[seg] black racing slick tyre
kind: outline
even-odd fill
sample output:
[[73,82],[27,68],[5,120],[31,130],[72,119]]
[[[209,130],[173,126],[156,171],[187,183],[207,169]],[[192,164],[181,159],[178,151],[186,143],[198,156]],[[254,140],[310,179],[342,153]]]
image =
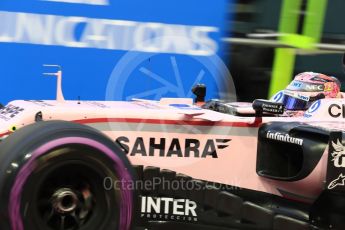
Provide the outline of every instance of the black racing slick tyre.
[[[0,230],[7,230],[126,230],[131,229],[135,209],[134,204],[135,196],[133,188],[127,185],[135,180],[133,170],[125,155],[113,142],[101,133],[89,127],[73,123],[61,121],[51,121],[47,122],[41,121],[18,130],[0,143]],[[120,181],[121,186],[107,186],[104,181],[113,184]]]

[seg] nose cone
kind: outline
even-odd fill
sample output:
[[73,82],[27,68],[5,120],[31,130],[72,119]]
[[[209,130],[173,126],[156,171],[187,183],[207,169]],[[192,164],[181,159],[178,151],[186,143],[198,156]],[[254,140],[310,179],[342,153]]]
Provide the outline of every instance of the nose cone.
[[[0,141],[7,137],[10,133],[11,133],[6,125],[7,123],[2,119],[0,119]],[[0,102],[0,114],[1,114],[4,107]]]
[[12,121],[14,120],[11,116],[9,111],[6,107],[1,104],[0,105],[0,141],[6,138],[7,137],[16,130],[17,127],[13,125],[16,124]]
[[7,131],[1,130],[0,133],[0,141],[1,141],[8,137],[12,132],[8,130]]

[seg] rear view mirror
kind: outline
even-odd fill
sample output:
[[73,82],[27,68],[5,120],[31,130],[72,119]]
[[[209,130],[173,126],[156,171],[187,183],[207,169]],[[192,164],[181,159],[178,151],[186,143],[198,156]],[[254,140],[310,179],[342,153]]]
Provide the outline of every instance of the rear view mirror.
[[283,114],[285,108],[283,104],[278,102],[274,102],[267,100],[259,99],[255,99],[252,105],[252,106],[255,111],[257,116],[262,116],[263,113],[267,113],[279,115]]

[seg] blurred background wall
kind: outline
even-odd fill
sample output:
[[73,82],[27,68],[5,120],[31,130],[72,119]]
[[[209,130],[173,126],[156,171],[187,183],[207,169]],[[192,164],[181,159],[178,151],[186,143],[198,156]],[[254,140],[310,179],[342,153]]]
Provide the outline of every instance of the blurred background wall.
[[230,0],[89,0],[0,0],[0,75],[1,83],[0,100],[3,104],[16,99],[55,99],[55,78],[41,76],[45,72],[55,72],[57,68],[44,68],[42,64],[59,64],[63,71],[63,87],[66,99],[75,100],[128,100],[134,97],[150,99],[158,99],[162,97],[191,97],[190,90],[195,83],[199,82],[207,84],[209,88],[209,98],[218,97],[222,87],[226,85],[223,81],[228,79],[219,80],[220,73],[219,69],[226,45],[222,41],[225,30],[231,30],[231,24],[224,25],[227,17],[231,18],[232,13],[227,11]]
[[[0,93],[0,100],[3,104],[15,99],[55,99],[55,79],[42,77],[42,73],[57,70],[44,68],[42,64],[60,64],[64,73],[63,86],[67,99],[98,100],[128,100],[134,97],[157,99],[164,97],[191,97],[190,88],[197,83],[204,83],[208,85],[208,98],[223,98],[226,94],[237,95],[237,101],[251,101],[257,98],[267,98],[275,92],[285,87],[298,72],[313,71],[335,76],[344,82],[345,78],[343,72],[341,58],[345,51],[344,0],[174,0],[9,0],[1,0],[0,5],[0,76],[2,89]],[[226,69],[230,70],[232,77],[227,75]]]
[[[343,22],[345,18],[344,12],[345,8],[345,1],[341,0],[238,0],[231,9],[235,15],[232,29],[228,34],[228,41],[231,45],[228,50],[229,64],[235,83],[239,100],[250,101],[256,98],[266,98],[276,90],[280,89],[298,73],[306,71],[313,71],[335,76],[344,83],[345,79],[342,64],[342,57],[345,50],[345,28]],[[282,53],[277,57],[278,49]]]

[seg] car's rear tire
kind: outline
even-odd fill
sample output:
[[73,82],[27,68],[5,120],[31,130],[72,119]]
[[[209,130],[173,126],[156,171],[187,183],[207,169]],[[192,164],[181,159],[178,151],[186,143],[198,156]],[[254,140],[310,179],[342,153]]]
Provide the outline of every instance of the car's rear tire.
[[[133,171],[125,155],[112,141],[96,130],[82,125],[60,121],[43,122],[43,121],[18,130],[0,143],[0,230],[7,230],[73,230],[125,230],[130,229],[133,220],[134,204],[134,190],[130,183],[134,181]],[[105,180],[113,186],[104,184]]]

